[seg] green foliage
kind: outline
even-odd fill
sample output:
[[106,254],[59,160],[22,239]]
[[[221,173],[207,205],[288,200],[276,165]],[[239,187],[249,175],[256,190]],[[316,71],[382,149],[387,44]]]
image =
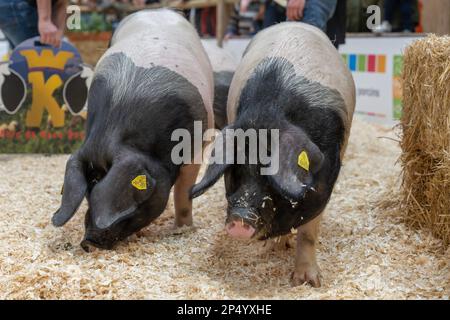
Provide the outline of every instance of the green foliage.
[[83,13],[81,19],[81,29],[77,30],[73,30],[73,32],[97,32],[110,31],[112,30],[112,26],[110,22],[108,22],[104,14],[95,12],[91,13]]

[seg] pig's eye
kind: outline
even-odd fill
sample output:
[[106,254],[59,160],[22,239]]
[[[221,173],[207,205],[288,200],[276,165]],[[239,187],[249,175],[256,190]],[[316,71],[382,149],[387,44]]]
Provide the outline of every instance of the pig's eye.
[[106,174],[101,172],[100,172],[96,174],[94,178],[94,180],[98,182],[103,179]]

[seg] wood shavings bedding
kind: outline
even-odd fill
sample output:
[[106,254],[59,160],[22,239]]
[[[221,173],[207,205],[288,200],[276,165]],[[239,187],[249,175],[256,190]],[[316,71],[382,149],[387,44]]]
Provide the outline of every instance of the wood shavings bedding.
[[396,142],[378,136],[394,137],[391,130],[355,120],[342,172],[323,220],[318,251],[318,262],[322,270],[322,287],[317,289],[306,286],[291,288],[289,278],[294,266],[295,249],[274,252],[263,242],[240,242],[225,236],[224,225],[226,204],[222,182],[194,202],[194,227],[173,231],[174,211],[172,201],[162,216],[151,225],[123,242],[113,251],[99,251],[86,253],[78,246],[83,234],[83,221],[86,204],[82,206],[76,216],[65,227],[57,229],[50,224],[51,215],[59,206],[61,188],[67,156],[17,155],[0,155],[0,299],[153,299],[157,298],[216,299],[240,298],[259,299],[378,299],[448,298],[450,291],[450,250],[445,251],[441,242],[425,232],[409,229],[402,221],[402,215],[397,208],[400,169],[396,162],[400,152]]

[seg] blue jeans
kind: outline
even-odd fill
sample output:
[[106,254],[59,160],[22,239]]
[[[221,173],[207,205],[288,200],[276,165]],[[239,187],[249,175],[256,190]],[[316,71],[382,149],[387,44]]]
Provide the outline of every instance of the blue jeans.
[[263,22],[263,28],[266,28],[286,20],[286,9],[278,4],[271,0],[267,0],[266,3]]
[[400,9],[402,21],[401,24],[401,31],[406,30],[413,32],[414,28],[412,19],[413,9],[413,1],[409,0],[385,0],[384,6],[385,14],[385,20],[389,21],[389,23],[393,23],[394,14],[396,9]]
[[[315,26],[325,32],[328,20],[332,17],[334,13],[336,8],[337,0],[306,0],[303,15],[302,22]],[[286,9],[280,6],[273,1],[269,0],[266,4],[266,9],[264,19],[264,27],[268,27],[274,24],[286,21]]]
[[38,28],[38,16],[36,7],[30,6],[27,0],[0,0],[0,28],[13,49],[15,47],[25,40],[39,35]]

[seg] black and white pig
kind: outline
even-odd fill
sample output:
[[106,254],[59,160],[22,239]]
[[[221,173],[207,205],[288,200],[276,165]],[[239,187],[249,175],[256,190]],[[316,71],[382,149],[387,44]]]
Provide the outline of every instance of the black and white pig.
[[[315,287],[320,286],[320,276],[315,255],[320,217],[328,202],[339,173],[349,134],[355,105],[355,89],[352,76],[339,54],[324,33],[315,27],[297,22],[285,22],[264,30],[251,41],[234,75],[229,92],[227,109],[229,125],[222,132],[224,141],[228,141],[226,129],[274,129],[278,130],[279,166],[278,172],[272,175],[262,175],[260,170],[263,165],[259,162],[255,165],[250,164],[214,163],[209,165],[203,178],[191,191],[192,197],[197,197],[224,175],[228,206],[226,224],[226,229],[231,236],[241,238],[266,239],[286,235],[297,230],[297,250],[295,267],[292,277],[293,285],[308,283]],[[215,143],[213,154],[227,154],[225,143]],[[274,147],[271,142],[267,149]]]
[[194,121],[202,121],[203,129],[214,128],[213,106],[213,77],[212,68],[195,29],[178,13],[168,10],[144,10],[129,16],[121,22],[112,38],[111,46],[97,64],[88,99],[88,117],[85,141],[79,150],[69,158],[66,168],[61,207],[54,215],[52,221],[55,226],[62,226],[74,215],[83,199],[87,198],[89,208],[85,217],[85,237],[81,244],[86,251],[90,246],[111,249],[115,243],[146,226],[161,214],[166,206],[172,186],[174,186],[175,224],[179,226],[192,224],[192,202],[189,196],[189,190],[195,182],[199,168],[198,164],[176,165],[171,159],[171,152],[176,142],[171,140],[171,134],[176,129],[183,128],[188,130],[193,138]]

